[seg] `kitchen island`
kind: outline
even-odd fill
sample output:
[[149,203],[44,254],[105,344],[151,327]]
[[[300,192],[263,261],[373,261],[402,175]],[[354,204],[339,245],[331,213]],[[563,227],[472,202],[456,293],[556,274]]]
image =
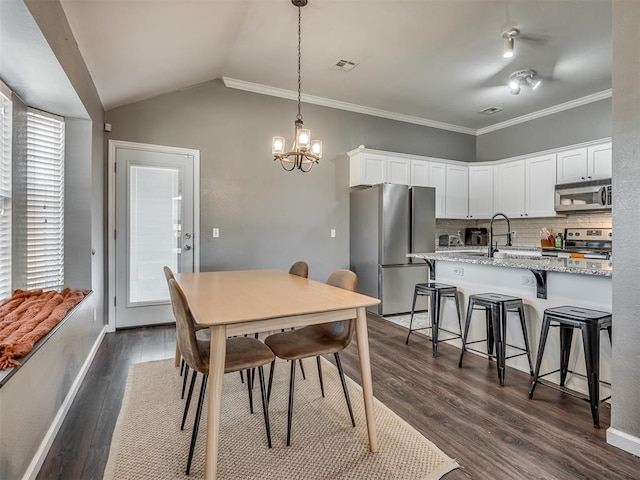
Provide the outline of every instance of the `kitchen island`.
[[[571,305],[611,312],[612,299],[611,260],[596,259],[544,257],[538,249],[521,250],[517,249],[504,250],[492,258],[487,257],[487,247],[483,249],[450,250],[427,253],[414,253],[407,256],[425,260],[430,266],[431,279],[457,287],[464,316],[469,295],[493,292],[516,296],[523,299],[532,356],[535,362],[544,310],[556,306]],[[552,329],[548,338],[541,373],[558,369],[560,356],[559,336],[556,329]],[[611,348],[608,336],[601,334],[600,379],[609,382],[611,377]],[[585,370],[582,342],[580,334],[575,332],[568,369],[584,374]],[[476,311],[473,316],[469,331],[469,341],[486,338],[483,311]],[[441,325],[446,329],[457,330],[455,306],[452,300],[445,300]],[[508,344],[523,345],[522,335],[510,315],[507,332]],[[586,394],[588,390],[585,378],[570,374],[567,378],[566,387]],[[527,372],[529,368],[526,357],[517,357],[506,361],[508,366]],[[547,377],[548,381],[559,383],[559,373]],[[451,340],[452,344],[461,347],[461,340]],[[506,385],[510,384],[507,373]]]

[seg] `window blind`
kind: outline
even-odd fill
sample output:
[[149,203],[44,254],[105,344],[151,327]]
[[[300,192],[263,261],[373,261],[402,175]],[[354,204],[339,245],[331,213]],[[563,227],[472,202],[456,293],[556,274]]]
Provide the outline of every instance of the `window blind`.
[[12,287],[11,282],[11,241],[12,237],[11,230],[11,162],[12,120],[12,103],[10,97],[0,90],[0,301],[8,298],[11,294]]
[[26,250],[27,252],[27,289],[60,289],[64,284],[64,154],[65,124],[62,118],[32,109],[27,111],[27,226]]

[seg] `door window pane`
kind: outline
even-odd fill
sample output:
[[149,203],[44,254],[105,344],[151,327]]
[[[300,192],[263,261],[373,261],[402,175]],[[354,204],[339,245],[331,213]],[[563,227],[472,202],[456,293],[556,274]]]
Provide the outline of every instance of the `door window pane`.
[[129,304],[169,301],[169,296],[163,271],[163,266],[168,266],[177,274],[181,247],[181,173],[179,169],[130,165],[129,175],[129,231],[128,300]]

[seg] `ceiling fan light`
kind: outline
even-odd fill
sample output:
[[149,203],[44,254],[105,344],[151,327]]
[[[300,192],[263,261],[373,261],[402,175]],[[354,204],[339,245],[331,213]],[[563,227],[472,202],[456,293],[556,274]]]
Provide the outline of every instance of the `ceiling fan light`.
[[509,36],[505,37],[504,41],[503,58],[508,59],[508,58],[512,58],[514,54],[514,41],[513,37]]
[[520,87],[520,83],[518,79],[512,78],[509,82],[509,87],[513,93],[514,90],[518,90],[519,93]]
[[527,77],[527,83],[530,87],[532,90],[536,90],[541,84],[541,79],[537,77]]

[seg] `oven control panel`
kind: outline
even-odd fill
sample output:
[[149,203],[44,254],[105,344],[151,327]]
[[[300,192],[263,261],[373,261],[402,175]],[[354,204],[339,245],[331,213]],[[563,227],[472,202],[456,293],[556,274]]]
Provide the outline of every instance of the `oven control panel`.
[[566,240],[573,240],[596,241],[604,241],[608,242],[612,241],[612,229],[602,228],[598,229],[586,228],[569,228],[565,230],[565,236]]

